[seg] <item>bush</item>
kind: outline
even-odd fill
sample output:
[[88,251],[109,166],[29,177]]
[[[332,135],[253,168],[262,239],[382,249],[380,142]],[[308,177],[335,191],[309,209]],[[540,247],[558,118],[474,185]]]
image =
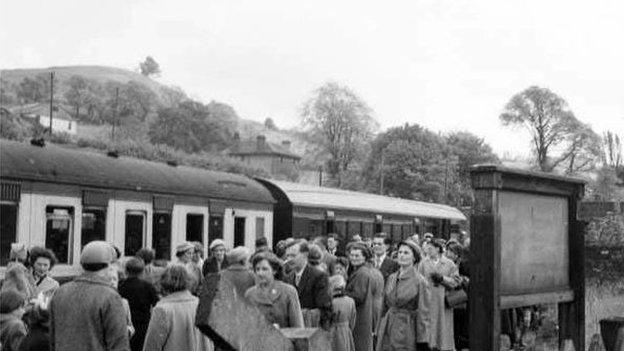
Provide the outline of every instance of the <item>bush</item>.
[[599,246],[624,246],[624,216],[619,214],[609,213],[606,216],[592,220],[587,227],[586,234],[586,242],[588,245]]

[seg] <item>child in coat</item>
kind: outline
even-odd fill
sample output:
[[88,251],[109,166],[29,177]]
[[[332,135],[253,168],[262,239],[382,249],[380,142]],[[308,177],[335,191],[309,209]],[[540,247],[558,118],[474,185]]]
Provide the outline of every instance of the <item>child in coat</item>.
[[356,315],[356,308],[354,300],[350,297],[346,295],[345,291],[346,281],[342,275],[335,275],[329,278],[329,284],[332,295],[332,304],[333,320],[331,329],[332,337],[332,350],[337,351],[355,351],[353,335],[353,328],[355,327]]

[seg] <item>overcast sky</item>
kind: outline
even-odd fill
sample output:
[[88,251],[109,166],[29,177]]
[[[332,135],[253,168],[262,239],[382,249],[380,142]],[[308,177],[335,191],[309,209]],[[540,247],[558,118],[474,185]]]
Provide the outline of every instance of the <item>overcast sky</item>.
[[0,68],[28,68],[64,65],[104,65],[135,69],[146,55],[152,55],[164,71],[158,81],[179,86],[192,96],[206,102],[214,99],[231,104],[241,117],[261,121],[271,116],[280,128],[297,126],[300,106],[315,88],[330,80],[351,86],[373,109],[383,129],[407,123],[417,123],[437,131],[467,130],[484,138],[500,154],[528,154],[529,141],[525,133],[502,127],[498,119],[501,110],[512,95],[531,85],[547,87],[566,99],[579,119],[590,124],[599,134],[609,129],[624,135],[624,1],[476,0],[346,1],[272,1],[200,0],[196,1],[112,0],[101,1],[69,0],[0,0]]

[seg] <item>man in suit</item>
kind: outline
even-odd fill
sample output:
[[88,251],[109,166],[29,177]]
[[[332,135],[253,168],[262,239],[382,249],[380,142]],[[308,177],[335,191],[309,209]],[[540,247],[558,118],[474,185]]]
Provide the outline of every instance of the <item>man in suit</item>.
[[286,264],[291,267],[290,273],[284,277],[284,282],[293,285],[297,289],[306,327],[317,327],[319,326],[328,327],[331,320],[331,295],[329,291],[328,274],[318,269],[311,267],[308,263],[308,258],[309,248],[306,240],[290,242],[286,248],[285,254]]
[[388,249],[391,244],[391,240],[385,233],[381,232],[376,234],[373,239],[373,250],[374,254],[373,261],[374,267],[381,271],[385,282],[390,275],[395,272],[399,269],[399,264],[395,261],[390,258],[387,253]]

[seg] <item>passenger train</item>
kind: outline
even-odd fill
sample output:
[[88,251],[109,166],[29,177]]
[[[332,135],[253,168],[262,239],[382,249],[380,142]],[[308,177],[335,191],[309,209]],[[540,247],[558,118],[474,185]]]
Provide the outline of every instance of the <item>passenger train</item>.
[[200,241],[207,252],[208,243],[217,238],[223,239],[229,248],[241,245],[253,248],[256,238],[266,237],[270,246],[287,236],[307,237],[336,232],[345,242],[354,234],[369,236],[382,230],[398,240],[414,233],[431,232],[440,236],[448,236],[452,226],[465,221],[466,217],[456,209],[445,205],[433,204],[349,191],[263,179],[253,179],[240,175],[182,166],[173,162],[161,163],[120,156],[113,152],[105,154],[51,145],[38,145],[0,140],[0,183],[1,187],[0,240],[0,266],[4,267],[8,260],[11,242],[21,242],[28,246],[41,245],[53,249],[59,261],[51,273],[58,278],[76,274],[81,248],[91,240],[105,240],[117,246],[125,256],[132,255],[143,246],[155,249],[157,259],[172,260],[176,246],[184,241]]

